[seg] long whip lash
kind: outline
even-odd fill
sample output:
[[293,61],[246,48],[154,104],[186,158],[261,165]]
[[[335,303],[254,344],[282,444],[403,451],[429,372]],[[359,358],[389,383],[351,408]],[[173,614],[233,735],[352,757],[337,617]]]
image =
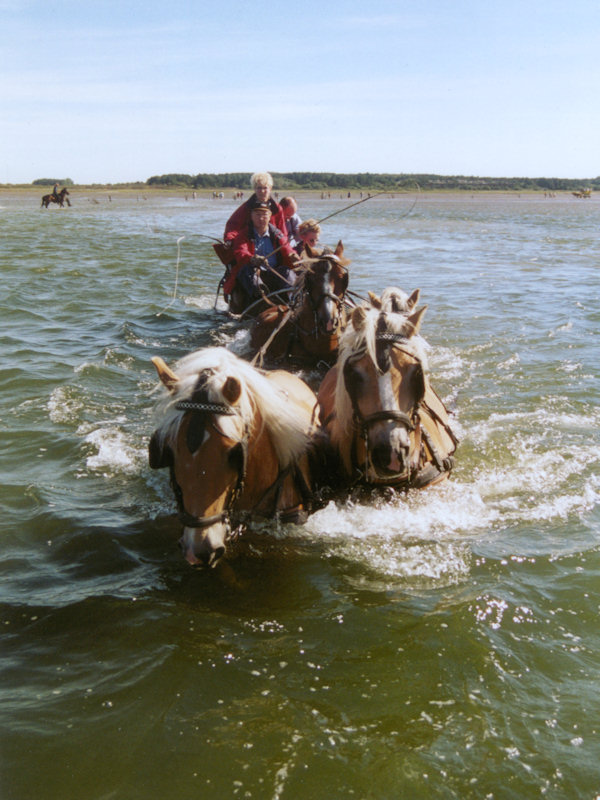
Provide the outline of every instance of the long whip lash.
[[363,198],[362,199],[344,207],[345,208],[340,209],[317,221],[317,224],[320,224],[325,221],[351,208],[367,201],[377,196],[384,194],[388,194],[388,191],[381,191]]
[[[393,190],[384,190],[386,191],[381,191],[363,198],[362,199],[340,209],[317,221],[317,225],[351,208],[367,201],[375,197],[385,194],[391,194]],[[418,194],[417,194],[410,208],[399,219],[409,215],[415,207],[418,198]],[[420,190],[419,185],[415,183],[418,193]]]
[[[325,221],[354,207],[378,196],[386,194],[391,194],[391,190],[383,190],[371,195],[371,194],[336,211],[317,221],[318,226]],[[418,194],[417,194],[410,208],[402,215],[397,219],[402,219],[410,214],[414,208],[417,202]],[[276,254],[283,249],[282,245],[271,252],[270,255]],[[420,191],[420,187],[416,183],[417,191]],[[272,272],[278,273],[270,267]],[[285,280],[282,276],[278,276],[284,280]]]
[[167,310],[172,306],[175,301],[177,293],[178,283],[179,266],[180,260],[180,243],[187,237],[182,236],[177,239],[177,250],[176,269],[175,284],[173,292],[173,297],[170,303],[164,308],[155,315],[159,317]]

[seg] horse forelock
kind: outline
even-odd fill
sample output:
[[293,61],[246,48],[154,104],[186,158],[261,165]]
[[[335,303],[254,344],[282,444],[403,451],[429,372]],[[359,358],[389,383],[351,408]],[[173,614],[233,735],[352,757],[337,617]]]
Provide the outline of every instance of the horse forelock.
[[410,311],[409,302],[409,298],[408,294],[398,287],[387,287],[382,293],[381,298],[381,304],[382,310],[394,313],[402,313]]
[[164,397],[158,408],[163,417],[156,434],[163,439],[176,436],[185,412],[175,408],[182,401],[192,399],[194,393],[200,390],[210,402],[229,404],[222,391],[227,378],[232,376],[238,379],[241,389],[240,395],[234,407],[238,418],[250,435],[258,434],[263,425],[269,435],[281,466],[285,467],[297,460],[306,449],[308,440],[302,416],[298,412],[299,407],[293,402],[259,371],[250,364],[224,348],[206,348],[185,357],[173,368],[179,379],[175,391]]
[[413,324],[410,320],[408,313],[392,313],[381,310],[377,334],[393,334],[402,337],[406,337],[402,344],[404,350],[422,363],[424,370],[428,369],[425,340],[421,336],[413,334],[414,328]]

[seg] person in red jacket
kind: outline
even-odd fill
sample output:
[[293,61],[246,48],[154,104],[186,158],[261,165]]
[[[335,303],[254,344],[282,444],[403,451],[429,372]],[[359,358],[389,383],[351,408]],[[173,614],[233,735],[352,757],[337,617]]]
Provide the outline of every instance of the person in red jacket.
[[272,214],[271,222],[282,232],[287,240],[285,215],[281,207],[271,196],[273,185],[272,176],[268,173],[255,173],[251,179],[254,192],[248,200],[238,207],[228,220],[225,226],[224,239],[225,243],[233,241],[238,235],[246,230],[250,220],[250,212],[257,203],[268,203]]
[[240,284],[250,301],[258,298],[265,294],[279,290],[286,291],[294,284],[296,276],[293,268],[299,261],[299,257],[289,244],[285,235],[272,221],[272,212],[268,202],[258,202],[250,213],[250,222],[246,229],[237,235],[232,244],[235,265],[224,287],[225,294],[230,294],[236,281]]

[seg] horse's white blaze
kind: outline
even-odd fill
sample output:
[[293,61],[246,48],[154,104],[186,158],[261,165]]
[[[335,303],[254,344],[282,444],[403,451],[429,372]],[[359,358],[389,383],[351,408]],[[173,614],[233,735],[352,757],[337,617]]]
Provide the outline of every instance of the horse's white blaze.
[[382,408],[392,410],[399,410],[398,407],[397,399],[394,392],[392,382],[390,371],[389,371],[384,374],[379,376],[378,382],[381,405]]
[[[404,471],[405,467],[405,454],[409,447],[409,435],[405,426],[397,422],[390,421],[387,425],[388,429],[386,437],[390,445],[390,460],[387,466],[389,470],[399,473]],[[378,378],[378,383],[381,405],[383,409],[396,411],[399,410],[398,401],[393,388],[391,373],[389,371]],[[389,425],[393,426],[389,431]]]

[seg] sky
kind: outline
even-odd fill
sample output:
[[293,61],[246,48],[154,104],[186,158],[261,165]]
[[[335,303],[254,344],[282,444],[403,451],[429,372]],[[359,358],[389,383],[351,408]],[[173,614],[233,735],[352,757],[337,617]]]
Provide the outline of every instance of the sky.
[[78,184],[144,181],[154,175],[270,171],[421,173],[502,177],[594,178],[600,175],[600,0],[305,0],[298,4],[239,0],[0,0],[0,183],[28,183],[39,178],[70,178]]

